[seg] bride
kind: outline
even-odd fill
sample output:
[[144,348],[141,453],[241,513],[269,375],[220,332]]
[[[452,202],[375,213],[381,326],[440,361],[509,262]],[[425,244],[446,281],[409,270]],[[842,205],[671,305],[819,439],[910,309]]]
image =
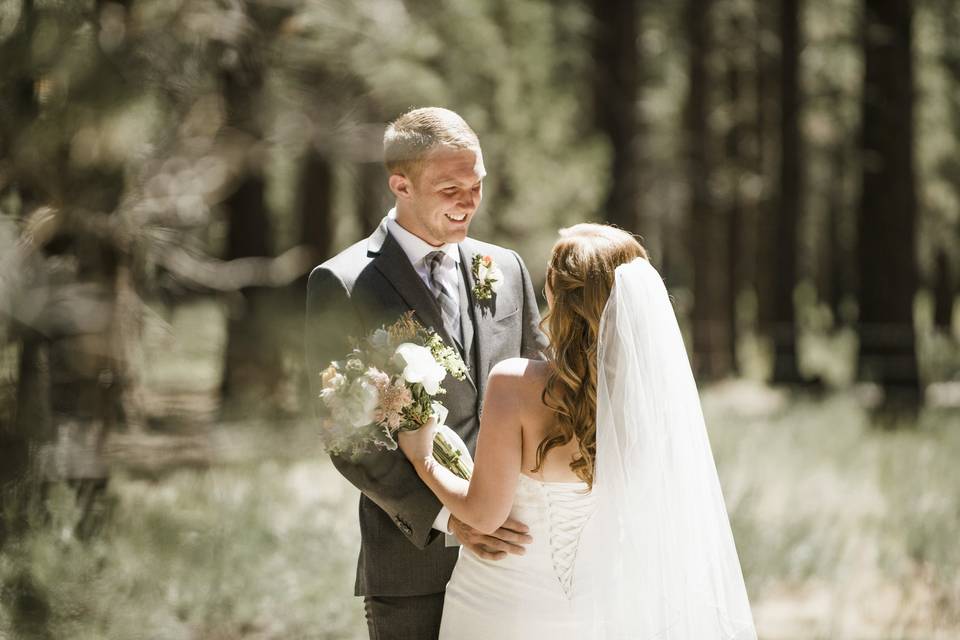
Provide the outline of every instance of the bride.
[[548,265],[546,292],[549,311],[543,322],[551,343],[548,361],[510,359],[493,367],[486,392],[473,474],[468,484],[436,463],[431,454],[435,423],[400,435],[400,446],[422,479],[456,518],[485,533],[494,531],[510,516],[528,524],[533,541],[524,554],[490,562],[463,549],[446,590],[440,636],[456,640],[526,638],[644,638],[670,640],[756,639],[756,633],[690,367],[666,289],[641,245],[629,233],[604,225],[580,224],[561,231]]

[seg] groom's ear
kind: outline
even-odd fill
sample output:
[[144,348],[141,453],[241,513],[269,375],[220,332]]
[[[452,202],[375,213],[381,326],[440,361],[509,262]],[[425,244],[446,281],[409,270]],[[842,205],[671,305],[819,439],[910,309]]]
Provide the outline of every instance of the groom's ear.
[[388,181],[389,188],[397,198],[407,198],[411,197],[411,181],[404,174],[394,173],[389,176]]

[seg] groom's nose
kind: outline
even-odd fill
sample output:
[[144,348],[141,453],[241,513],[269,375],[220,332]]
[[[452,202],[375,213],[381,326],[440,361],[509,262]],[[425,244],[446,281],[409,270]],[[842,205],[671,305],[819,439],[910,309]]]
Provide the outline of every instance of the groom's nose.
[[479,205],[480,199],[480,194],[472,191],[468,191],[458,199],[458,206],[462,209],[472,211],[476,209]]

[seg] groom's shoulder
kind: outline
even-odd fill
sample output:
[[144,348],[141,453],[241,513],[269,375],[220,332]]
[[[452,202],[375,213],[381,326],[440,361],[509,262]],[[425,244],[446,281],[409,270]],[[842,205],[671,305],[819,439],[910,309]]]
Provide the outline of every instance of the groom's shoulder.
[[371,260],[367,249],[368,239],[363,239],[348,247],[312,269],[310,277],[311,282],[328,279],[332,276],[339,280],[346,290],[351,290],[358,276]]

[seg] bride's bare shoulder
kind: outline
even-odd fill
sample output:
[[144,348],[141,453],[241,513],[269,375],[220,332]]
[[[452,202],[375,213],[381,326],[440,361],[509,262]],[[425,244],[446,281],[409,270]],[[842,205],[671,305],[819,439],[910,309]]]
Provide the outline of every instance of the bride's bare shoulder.
[[519,357],[504,359],[493,366],[489,374],[492,379],[493,376],[511,378],[515,381],[526,380],[533,381],[545,378],[548,372],[548,363],[542,360],[537,360]]
[[517,397],[521,398],[533,394],[539,397],[545,385],[549,372],[549,363],[542,360],[536,360],[517,357],[504,360],[496,364],[491,370],[489,376],[489,384],[494,385],[500,389],[510,389]]

